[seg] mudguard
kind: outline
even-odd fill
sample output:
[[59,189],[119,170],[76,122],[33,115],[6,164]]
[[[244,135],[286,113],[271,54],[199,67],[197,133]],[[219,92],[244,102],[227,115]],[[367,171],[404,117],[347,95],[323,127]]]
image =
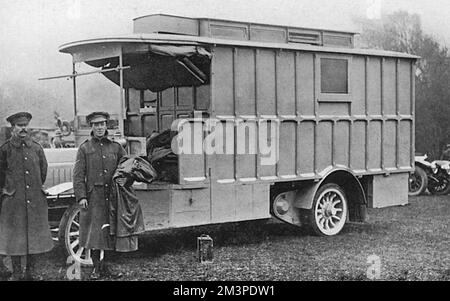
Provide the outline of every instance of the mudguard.
[[349,216],[351,221],[356,221],[361,222],[366,219],[367,201],[364,190],[360,182],[350,169],[343,167],[328,168],[321,172],[322,177],[320,181],[305,183],[297,192],[294,204],[296,208],[309,210],[312,209],[314,198],[319,188],[326,183],[335,183],[343,188],[347,196],[349,204]]

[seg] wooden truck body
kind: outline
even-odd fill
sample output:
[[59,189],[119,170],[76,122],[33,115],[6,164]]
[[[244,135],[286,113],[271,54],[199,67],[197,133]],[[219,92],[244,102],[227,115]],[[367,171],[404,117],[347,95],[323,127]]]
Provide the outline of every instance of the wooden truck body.
[[[283,221],[297,225],[313,222],[316,215],[319,234],[332,235],[337,233],[328,230],[342,218],[352,221],[363,221],[367,207],[377,208],[408,204],[408,177],[414,166],[415,64],[418,58],[407,54],[376,50],[354,48],[354,33],[299,28],[209,19],[196,19],[164,15],[150,15],[134,20],[133,35],[86,40],[64,44],[59,51],[73,55],[74,67],[85,62],[120,87],[118,98],[121,109],[118,127],[127,140],[129,153],[145,155],[146,140],[152,133],[174,128],[174,121],[183,121],[175,129],[180,132],[187,127],[192,137],[190,146],[203,148],[214,127],[204,125],[210,121],[232,130],[226,133],[229,144],[214,153],[178,154],[176,168],[178,182],[172,183],[137,184],[136,190],[140,198],[147,230],[152,230],[270,218],[274,216]],[[261,145],[261,126],[275,125],[276,135],[262,143],[269,147],[274,142],[277,159],[273,164],[262,164],[268,157],[258,152],[237,153],[238,143]],[[332,200],[336,198],[345,198],[346,206],[342,207]],[[75,88],[79,73],[72,76]],[[85,133],[78,138],[78,143],[87,137]],[[348,214],[338,216],[344,209]]]

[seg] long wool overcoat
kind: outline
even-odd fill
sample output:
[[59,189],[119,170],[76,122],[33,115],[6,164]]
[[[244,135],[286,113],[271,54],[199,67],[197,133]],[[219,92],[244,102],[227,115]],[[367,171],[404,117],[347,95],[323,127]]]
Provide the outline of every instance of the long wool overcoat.
[[100,139],[94,137],[84,142],[79,148],[76,159],[73,177],[74,191],[77,202],[84,198],[88,200],[88,209],[82,209],[80,215],[80,246],[89,249],[111,250],[114,249],[114,244],[109,233],[109,206],[111,199],[112,189],[112,177],[118,165],[119,161],[126,153],[120,144],[112,141],[105,137]]
[[42,188],[46,178],[47,170],[47,163],[44,152],[41,146],[28,137],[23,139],[14,136],[0,147],[0,187],[1,191],[0,228],[0,254],[5,255],[18,256],[43,253],[52,250],[53,244],[48,219],[48,208],[46,198]]

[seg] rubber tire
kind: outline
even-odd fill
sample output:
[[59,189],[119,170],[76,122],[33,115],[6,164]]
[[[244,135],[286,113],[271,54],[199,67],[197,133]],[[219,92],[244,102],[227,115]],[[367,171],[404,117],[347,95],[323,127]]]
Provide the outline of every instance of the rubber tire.
[[426,172],[419,166],[415,166],[415,173],[416,173],[420,176],[422,180],[422,184],[420,188],[415,192],[410,192],[408,188],[408,195],[411,196],[418,196],[424,193],[425,193],[426,190],[428,186],[428,177]]
[[[68,225],[69,221],[71,220],[73,216],[79,213],[81,209],[79,205],[77,203],[73,203],[65,212],[60,222],[58,236],[63,255],[67,258],[71,255],[68,237],[69,230]],[[90,263],[82,262],[80,263],[84,266],[88,266],[93,265]]]
[[[348,199],[343,189],[338,185],[333,183],[329,183],[324,185],[319,188],[314,197],[313,203],[311,209],[307,211],[308,215],[308,222],[309,226],[313,232],[317,236],[326,237],[330,237],[338,235],[342,230],[345,226],[348,216]],[[319,196],[326,190],[329,190],[332,189],[339,191],[344,198],[345,206],[343,206],[347,209],[345,213],[344,224],[340,230],[336,233],[332,235],[328,235],[322,232],[316,223],[315,214],[315,208],[319,200]]]
[[450,193],[450,180],[449,182],[448,180],[447,185],[444,189],[440,191],[436,191],[433,186],[428,187],[429,192],[433,195],[442,196],[446,195]]

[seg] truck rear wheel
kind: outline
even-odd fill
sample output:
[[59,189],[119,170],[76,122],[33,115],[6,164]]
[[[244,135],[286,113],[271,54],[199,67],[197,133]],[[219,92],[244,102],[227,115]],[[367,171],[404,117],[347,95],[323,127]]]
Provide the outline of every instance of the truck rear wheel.
[[348,203],[346,195],[342,188],[338,185],[332,183],[330,184],[326,184],[319,188],[314,198],[312,209],[309,210],[309,218],[308,218],[310,225],[315,233],[320,236],[333,236],[339,234],[343,228],[346,222],[348,214]]
[[61,244],[64,253],[66,257],[72,256],[73,259],[77,261],[83,265],[91,265],[92,261],[90,255],[90,251],[84,248],[79,245],[79,222],[81,207],[76,203],[70,207],[66,210],[61,220],[59,228],[59,241]]

